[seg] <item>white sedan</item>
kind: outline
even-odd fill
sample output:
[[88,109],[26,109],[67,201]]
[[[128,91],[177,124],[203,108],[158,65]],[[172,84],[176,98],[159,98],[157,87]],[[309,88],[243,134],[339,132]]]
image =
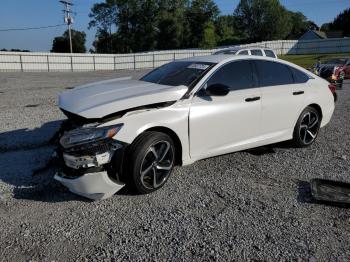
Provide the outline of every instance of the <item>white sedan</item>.
[[139,80],[124,78],[110,80],[84,85],[65,92],[59,96],[59,106],[68,118],[60,139],[59,153],[63,161],[62,170],[54,177],[75,193],[93,199],[102,199],[112,196],[125,185],[141,193],[149,193],[162,187],[169,178],[174,165],[187,165],[201,159],[288,140],[298,147],[309,147],[315,140],[321,127],[325,126],[330,120],[334,110],[334,100],[328,82],[293,64],[281,60],[255,56],[245,56],[215,55],[177,60],[157,68]]

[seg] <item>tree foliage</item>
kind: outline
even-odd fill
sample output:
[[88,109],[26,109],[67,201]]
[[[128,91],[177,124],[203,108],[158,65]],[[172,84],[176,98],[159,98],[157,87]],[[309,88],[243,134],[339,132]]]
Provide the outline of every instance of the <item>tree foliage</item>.
[[212,22],[208,22],[204,27],[203,34],[201,38],[201,42],[199,43],[199,47],[208,49],[216,47],[217,43],[216,35],[215,31],[215,27],[213,23]]
[[318,26],[307,19],[302,13],[289,11],[277,0],[240,0],[236,10],[232,10],[232,15],[220,15],[219,9],[213,0],[104,0],[103,2],[94,4],[91,10],[89,27],[97,28],[96,39],[93,44],[96,53],[125,53],[158,50],[166,50],[182,48],[210,48],[215,46],[230,45],[258,41],[282,39],[297,39],[309,29],[313,29]]
[[[62,36],[56,37],[54,38],[51,52],[60,53],[69,53],[70,51],[69,31],[67,29]],[[74,30],[71,30],[72,38],[72,42],[73,52],[76,53],[85,53],[86,51],[85,43],[86,41],[86,34],[83,32],[78,31]]]
[[350,37],[350,8],[349,8],[340,13],[329,26],[329,29],[335,31],[342,31],[343,35],[349,37]]
[[186,12],[186,21],[187,21],[190,34],[188,36],[187,43],[192,47],[198,47],[204,40],[204,32],[206,29],[208,34],[210,30],[215,30],[211,22],[212,22],[218,17],[219,13],[219,9],[217,5],[211,0],[193,0],[190,5]]
[[242,38],[244,38],[239,30],[237,30],[236,21],[235,17],[232,15],[226,15],[224,16],[220,16],[216,19],[215,24],[215,28],[217,44],[219,46],[223,46],[227,45],[238,44]]
[[259,41],[274,40],[283,39],[287,37],[291,29],[291,18],[289,12],[280,4],[278,0],[241,0],[238,6],[235,11],[235,15],[238,21],[239,27],[247,36],[249,41]]

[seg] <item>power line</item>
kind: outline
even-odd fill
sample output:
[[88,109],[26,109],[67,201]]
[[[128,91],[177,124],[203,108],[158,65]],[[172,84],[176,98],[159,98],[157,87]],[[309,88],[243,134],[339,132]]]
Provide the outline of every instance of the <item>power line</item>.
[[15,31],[19,31],[34,30],[50,28],[63,26],[66,24],[58,24],[58,25],[42,26],[38,27],[34,27],[20,28],[14,28],[4,29],[0,29],[0,32]]

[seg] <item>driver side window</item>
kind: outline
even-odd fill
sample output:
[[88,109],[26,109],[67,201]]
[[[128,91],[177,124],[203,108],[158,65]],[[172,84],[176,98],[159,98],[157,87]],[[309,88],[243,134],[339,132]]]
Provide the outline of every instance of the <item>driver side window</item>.
[[250,61],[244,60],[246,61],[238,61],[232,62],[223,66],[214,73],[210,78],[207,83],[207,87],[218,84],[228,87],[231,91],[251,88],[255,87],[254,86],[252,68]]

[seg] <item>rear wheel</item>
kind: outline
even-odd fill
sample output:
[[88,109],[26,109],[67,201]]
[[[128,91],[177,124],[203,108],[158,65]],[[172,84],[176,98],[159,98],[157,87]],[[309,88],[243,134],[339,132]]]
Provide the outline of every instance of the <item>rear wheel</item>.
[[294,129],[293,138],[293,144],[297,147],[305,147],[309,146],[314,143],[319,131],[321,122],[321,117],[319,113],[315,108],[311,107],[308,107],[304,109],[304,110],[301,114]]
[[146,132],[142,134],[133,142],[128,150],[127,161],[128,161],[127,170],[128,174],[126,174],[129,185],[139,193],[144,194],[152,192],[162,187],[166,183],[172,172],[175,160],[175,149],[173,141],[168,135],[158,132]]

